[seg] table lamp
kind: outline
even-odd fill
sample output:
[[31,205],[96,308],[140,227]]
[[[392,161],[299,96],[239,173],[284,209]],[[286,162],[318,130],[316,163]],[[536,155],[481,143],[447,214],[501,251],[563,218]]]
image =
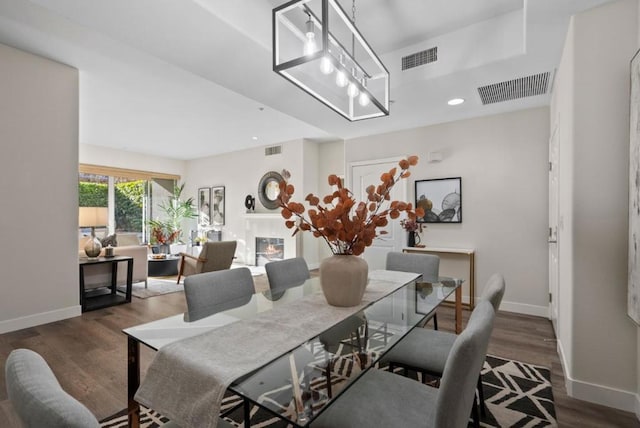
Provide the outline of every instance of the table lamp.
[[79,227],[91,227],[91,235],[85,243],[84,250],[88,258],[95,258],[99,256],[102,246],[100,240],[95,235],[95,227],[106,226],[108,222],[108,207],[79,207]]

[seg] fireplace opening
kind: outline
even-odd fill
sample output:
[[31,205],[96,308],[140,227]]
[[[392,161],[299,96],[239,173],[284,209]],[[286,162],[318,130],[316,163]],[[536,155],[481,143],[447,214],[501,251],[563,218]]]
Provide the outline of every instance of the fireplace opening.
[[256,244],[255,261],[255,266],[264,266],[267,262],[282,260],[284,259],[284,238],[277,238],[255,237]]

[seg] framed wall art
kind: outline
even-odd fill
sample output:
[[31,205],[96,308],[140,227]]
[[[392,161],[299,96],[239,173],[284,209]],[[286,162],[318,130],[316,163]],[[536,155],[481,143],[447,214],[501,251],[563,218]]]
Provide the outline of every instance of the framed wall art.
[[204,188],[198,188],[198,225],[205,227],[210,226],[211,222],[211,189],[208,187]]
[[424,217],[418,218],[418,222],[427,223],[462,223],[462,208],[461,177],[455,177],[453,178],[429,179],[415,181],[415,206],[424,208],[425,213]]
[[219,186],[217,187],[212,187],[211,190],[212,207],[211,214],[211,224],[215,226],[220,226],[225,224],[225,186]]

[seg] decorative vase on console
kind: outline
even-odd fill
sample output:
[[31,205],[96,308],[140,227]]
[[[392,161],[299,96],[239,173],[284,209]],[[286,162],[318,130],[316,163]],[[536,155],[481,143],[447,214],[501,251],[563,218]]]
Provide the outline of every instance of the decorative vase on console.
[[413,220],[424,215],[422,208],[414,210],[412,204],[400,201],[390,201],[390,192],[396,182],[409,176],[409,167],[417,164],[418,156],[411,156],[400,161],[399,166],[381,175],[381,183],[377,186],[371,185],[366,188],[367,202],[356,202],[351,191],[343,186],[339,177],[335,175],[328,176],[328,184],[337,188],[334,192],[321,199],[310,193],[305,199],[309,206],[308,211],[303,204],[291,201],[295,188],[288,181],[290,174],[284,170],[278,200],[282,215],[286,220],[287,228],[294,229],[294,233],[309,231],[316,237],[324,239],[332,251],[333,255],[321,261],[319,272],[321,286],[328,304],[340,307],[352,307],[361,303],[368,280],[368,264],[360,256],[376,237],[388,233],[383,230],[378,232],[377,228],[387,226],[389,218],[396,219],[405,211],[408,218]]
[[418,223],[415,219],[408,218],[401,220],[401,224],[402,228],[408,232],[408,236],[407,247],[414,247],[420,244],[421,240],[420,237],[419,232],[422,232],[423,227],[422,223]]

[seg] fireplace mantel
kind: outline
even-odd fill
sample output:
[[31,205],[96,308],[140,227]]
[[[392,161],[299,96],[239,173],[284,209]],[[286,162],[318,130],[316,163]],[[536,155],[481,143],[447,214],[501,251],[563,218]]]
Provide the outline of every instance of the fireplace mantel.
[[292,231],[286,227],[284,219],[279,210],[275,212],[263,213],[246,213],[241,216],[245,222],[245,251],[244,260],[247,265],[255,265],[255,237],[280,238],[284,239],[284,258],[286,259],[295,257],[301,254],[301,241],[299,235],[292,236]]
[[269,219],[282,219],[284,223],[284,219],[280,213],[281,212],[275,212],[273,213],[247,213],[243,215],[243,219],[244,218],[248,220],[254,219],[252,220]]

